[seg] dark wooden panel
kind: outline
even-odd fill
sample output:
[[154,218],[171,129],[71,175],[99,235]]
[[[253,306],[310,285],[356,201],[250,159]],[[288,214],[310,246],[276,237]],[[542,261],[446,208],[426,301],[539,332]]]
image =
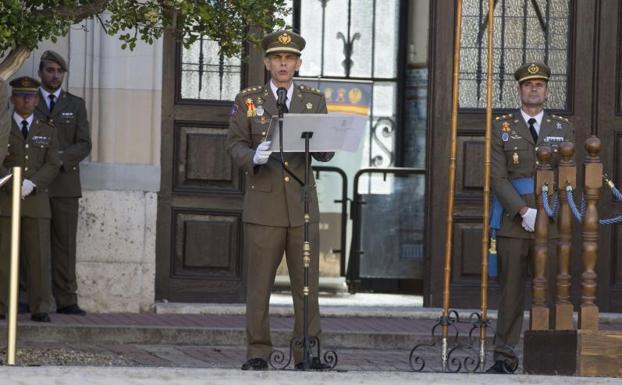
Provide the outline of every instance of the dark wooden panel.
[[174,190],[181,192],[204,192],[241,193],[241,177],[238,169],[234,164],[225,147],[227,132],[225,128],[206,127],[177,123],[175,130],[175,145]]
[[468,137],[468,138],[461,139],[462,156],[461,169],[462,190],[476,190],[481,192],[483,188],[483,172],[484,150],[484,143],[482,138],[478,138]]
[[185,229],[184,238],[183,268],[203,268],[212,271],[221,271],[225,272],[229,270],[231,265],[229,257],[232,251],[225,246],[231,245],[231,238],[236,229],[231,227],[236,223],[230,220],[225,221],[209,220],[211,218],[205,218],[205,221],[193,220],[187,220],[183,223]]
[[475,218],[472,222],[455,222],[454,227],[453,272],[453,283],[463,282],[466,280],[479,280],[481,271],[480,267],[481,263],[481,245],[482,227],[481,218],[477,223]]
[[555,375],[574,375],[576,370],[577,362],[577,330],[563,331],[552,330],[540,331],[527,330],[524,336],[524,357],[523,364],[525,373],[532,374]]
[[242,265],[241,229],[240,217],[236,215],[229,215],[222,213],[214,213],[207,210],[195,211],[186,210],[174,212],[175,230],[173,237],[175,248],[172,270],[172,278],[193,277],[215,278],[229,280],[242,280],[241,269]]

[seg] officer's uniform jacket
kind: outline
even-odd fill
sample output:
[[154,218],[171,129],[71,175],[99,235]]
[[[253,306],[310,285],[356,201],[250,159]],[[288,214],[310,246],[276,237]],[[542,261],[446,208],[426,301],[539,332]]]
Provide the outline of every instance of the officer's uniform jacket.
[[[536,208],[535,194],[519,195],[510,181],[518,178],[531,177],[535,180],[537,159],[536,154],[538,146],[549,145],[553,151],[551,162],[552,169],[556,170],[560,156],[559,151],[559,145],[564,141],[574,142],[574,129],[571,123],[565,118],[550,114],[545,111],[542,120],[537,143],[534,142],[528,127],[522,116],[521,112],[518,110],[510,114],[498,117],[494,120],[493,125],[491,152],[491,183],[492,191],[499,200],[504,210],[501,229],[496,232],[496,236],[516,238],[533,238],[535,234],[525,231],[522,227],[522,218],[519,213],[520,209],[524,206]],[[552,221],[549,227],[549,236],[556,237],[556,227]]]
[[[29,130],[28,137],[24,138],[17,124],[13,121],[9,139],[8,152],[1,168],[2,175],[7,175],[12,167],[22,167],[22,178],[31,180],[36,186],[32,193],[21,201],[21,217],[40,218],[51,218],[51,213],[48,194],[48,188],[58,173],[60,165],[58,154],[58,146],[54,128],[35,118]],[[0,216],[11,216],[11,202],[12,180],[0,190]]]
[[49,193],[51,197],[81,197],[81,188],[79,163],[88,156],[91,150],[91,138],[85,103],[83,99],[61,89],[60,95],[51,113],[48,108],[43,96],[39,90],[39,103],[35,111],[35,117],[55,127],[57,132],[59,153],[61,164],[58,176],[49,187]]
[[[243,221],[247,223],[283,227],[304,225],[304,206],[301,186],[294,178],[283,170],[278,152],[273,152],[267,163],[263,165],[254,165],[253,159],[257,146],[272,135],[269,131],[271,116],[279,116],[275,98],[269,84],[262,86],[245,89],[237,95],[231,113],[226,147],[235,162],[244,172],[246,181],[243,214]],[[295,85],[289,111],[293,113],[327,113],[325,98],[321,91],[302,85]],[[284,153],[285,165],[291,171],[302,181],[304,181],[305,158],[303,153]],[[311,222],[317,222],[319,217],[317,194],[313,173],[309,174],[309,207]],[[312,153],[314,158],[321,161],[329,161],[335,153]]]
[[6,155],[8,146],[8,140],[11,127],[11,122],[10,111],[8,102],[9,96],[9,91],[6,82],[0,78],[0,164]]

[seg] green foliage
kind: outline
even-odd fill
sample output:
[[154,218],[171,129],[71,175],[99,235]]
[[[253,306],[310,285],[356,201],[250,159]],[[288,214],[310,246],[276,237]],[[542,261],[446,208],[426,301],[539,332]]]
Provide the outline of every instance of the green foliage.
[[285,23],[282,17],[290,12],[286,5],[286,0],[0,0],[0,58],[16,47],[35,49],[39,42],[45,40],[55,41],[66,34],[72,25],[82,23],[85,19],[95,17],[109,35],[116,36],[120,39],[122,48],[133,49],[139,40],[151,44],[163,35],[164,31],[171,31],[187,47],[202,36],[218,42],[224,55],[231,56],[242,54],[244,46],[239,42],[249,41],[258,42],[260,37],[251,26],[255,26],[267,31],[284,28]]

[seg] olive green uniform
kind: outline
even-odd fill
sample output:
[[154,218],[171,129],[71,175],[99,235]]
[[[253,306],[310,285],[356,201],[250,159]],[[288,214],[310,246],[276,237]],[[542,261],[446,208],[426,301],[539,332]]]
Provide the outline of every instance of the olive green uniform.
[[84,100],[63,90],[50,113],[43,95],[39,92],[39,103],[34,114],[40,119],[55,127],[58,137],[58,147],[61,164],[59,174],[49,186],[49,194],[52,219],[51,224],[52,281],[53,293],[57,308],[61,308],[77,304],[76,251],[76,238],[78,218],[78,201],[82,193],[81,188],[79,163],[89,155],[91,148],[91,140],[89,124]]
[[[501,291],[495,341],[495,360],[502,360],[508,357],[515,357],[513,350],[519,340],[522,326],[526,284],[529,262],[533,253],[534,234],[523,229],[520,209],[525,206],[536,208],[535,194],[519,195],[511,183],[513,179],[528,177],[535,178],[537,161],[536,154],[538,146],[549,145],[553,151],[551,165],[556,171],[559,158],[559,146],[562,141],[574,142],[574,129],[567,119],[544,112],[536,144],[519,109],[513,113],[496,118],[493,124],[491,155],[491,179],[492,191],[502,204],[504,211],[501,229],[496,232],[499,261],[499,282]],[[549,238],[556,238],[557,230],[555,224],[551,219],[549,229]],[[548,250],[554,250],[553,241]]]
[[[50,311],[51,303],[50,250],[50,222],[51,214],[48,195],[48,187],[57,175],[60,164],[58,156],[58,146],[54,128],[34,118],[25,140],[16,122],[12,122],[7,154],[1,169],[2,175],[7,175],[10,169],[18,166],[23,167],[23,178],[31,180],[36,186],[33,192],[21,200],[21,226],[20,249],[26,273],[29,305],[32,313],[46,313]],[[5,313],[9,282],[11,213],[11,182],[0,189],[0,314]]]
[[[277,268],[285,252],[289,271],[295,312],[295,322],[294,335],[303,336],[303,259],[302,255],[304,212],[301,185],[282,169],[279,153],[273,153],[266,164],[254,165],[253,158],[257,146],[269,136],[270,117],[278,115],[276,101],[269,84],[247,89],[236,96],[230,119],[227,141],[227,148],[237,165],[244,171],[246,180],[243,212],[247,293],[247,357],[268,359],[272,349],[269,321],[269,299]],[[309,336],[318,336],[320,332],[318,297],[319,259],[319,212],[315,182],[311,172],[309,182],[311,261],[309,272]],[[325,98],[318,90],[295,84],[289,111],[293,113],[327,113]],[[300,153],[285,153],[285,164],[300,180],[304,180],[305,156]],[[313,153],[313,158],[322,161],[329,161],[334,153]],[[298,351],[295,358],[298,363],[302,358]]]

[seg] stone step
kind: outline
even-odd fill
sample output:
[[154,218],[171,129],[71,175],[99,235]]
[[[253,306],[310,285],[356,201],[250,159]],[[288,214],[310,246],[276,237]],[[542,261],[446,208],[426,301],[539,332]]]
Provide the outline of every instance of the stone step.
[[[104,315],[90,314],[85,317],[52,314],[52,324],[41,324],[30,321],[27,316],[21,315],[18,321],[18,343],[85,343],[202,345],[227,346],[244,346],[246,342],[245,316],[235,315],[157,314],[108,314]],[[418,344],[430,343],[432,339],[432,329],[437,321],[428,319],[391,318],[383,317],[326,317],[322,319],[323,332],[321,340],[323,345],[334,349],[346,348],[351,349],[410,349]],[[288,347],[292,335],[293,317],[272,316],[271,320],[273,335],[274,346]],[[467,336],[470,324],[459,324],[460,336]],[[0,322],[0,333],[6,336],[6,322]],[[450,336],[456,335],[452,327]],[[440,334],[440,327],[435,331]]]

